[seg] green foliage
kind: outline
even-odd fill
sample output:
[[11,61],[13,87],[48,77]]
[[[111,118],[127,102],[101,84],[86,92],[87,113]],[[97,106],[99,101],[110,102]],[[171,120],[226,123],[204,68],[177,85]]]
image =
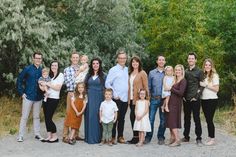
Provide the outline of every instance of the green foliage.
[[44,63],[47,67],[50,61],[58,58],[63,68],[69,65],[69,52],[75,48],[81,53],[87,54],[90,59],[94,57],[99,56],[103,61],[105,72],[115,63],[115,54],[118,48],[123,47],[127,50],[129,56],[136,55],[140,56],[144,64],[144,69],[148,71],[155,66],[155,59],[157,54],[165,54],[168,65],[174,65],[178,63],[187,65],[186,59],[188,51],[195,51],[198,56],[198,65],[201,67],[204,58],[209,57],[215,61],[217,70],[220,75],[221,80],[220,95],[221,99],[230,103],[231,95],[236,94],[236,86],[235,82],[236,70],[235,62],[236,58],[236,1],[232,0],[220,0],[196,1],[184,0],[180,1],[170,0],[82,0],[74,0],[14,0],[2,0],[0,6],[0,70],[2,74],[0,77],[1,91],[6,91],[14,89],[15,85],[15,79],[22,67],[30,63],[32,53],[37,50],[41,51],[44,55]]
[[37,51],[41,51],[44,56],[44,62],[47,66],[48,63],[54,59],[60,58],[60,63],[65,63],[65,60],[68,60],[66,55],[69,49],[73,48],[73,42],[65,38],[61,38],[58,34],[63,32],[63,25],[55,22],[50,17],[46,15],[45,8],[44,6],[39,6],[32,8],[27,8],[22,0],[10,1],[12,0],[2,0],[0,4],[0,22],[1,20],[0,29],[0,57],[1,63],[0,69],[3,75],[0,78],[2,86],[1,87],[1,91],[4,89],[11,92],[14,88],[14,84],[16,75],[18,74],[22,67],[31,62],[31,57],[33,52]]
[[135,14],[136,19],[140,25],[140,30],[139,34],[144,37],[148,50],[153,57],[160,53],[166,55],[167,64],[175,65],[176,63],[186,64],[187,53],[194,50],[198,56],[198,65],[202,68],[202,63],[205,58],[210,57],[215,61],[217,69],[221,78],[221,84],[220,97],[225,101],[230,102],[231,93],[236,93],[234,82],[228,73],[231,72],[231,76],[235,76],[236,72],[235,62],[236,58],[235,46],[236,44],[234,38],[236,34],[236,2],[231,0],[190,1],[188,0],[179,1],[171,0],[158,0],[160,1],[152,0],[133,0],[134,3],[139,12]]

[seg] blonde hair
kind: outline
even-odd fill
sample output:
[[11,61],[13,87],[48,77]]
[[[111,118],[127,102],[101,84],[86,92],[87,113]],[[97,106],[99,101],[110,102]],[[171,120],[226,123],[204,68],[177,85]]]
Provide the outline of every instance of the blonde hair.
[[173,74],[173,67],[171,66],[167,66],[163,69],[165,70],[165,74],[166,76],[166,72],[168,68],[171,68],[172,70],[172,76]]
[[[182,79],[185,77],[185,73],[184,66],[182,64],[178,64],[174,67],[176,68],[174,69],[181,68],[182,72],[182,74],[183,78]],[[175,76],[175,83],[177,80],[177,76]]]
[[43,68],[42,71],[42,75],[44,73],[48,73],[49,75],[49,68]]
[[80,58],[81,60],[84,56],[87,60],[88,63],[88,56],[86,55],[81,55]]
[[[202,68],[203,68],[203,71],[206,78],[208,75],[208,80],[206,81],[211,82],[213,79],[213,75],[216,74],[217,74],[215,67],[215,65],[212,59],[208,58],[204,60]],[[205,70],[205,66],[206,62],[209,62],[211,65],[211,70],[209,74],[209,76]]]

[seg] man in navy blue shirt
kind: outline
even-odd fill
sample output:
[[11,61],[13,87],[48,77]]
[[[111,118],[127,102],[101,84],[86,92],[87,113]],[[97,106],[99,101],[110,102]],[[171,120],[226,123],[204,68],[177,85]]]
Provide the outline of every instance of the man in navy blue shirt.
[[17,141],[19,142],[23,142],[23,137],[25,133],[27,121],[32,107],[33,105],[33,119],[34,127],[35,139],[42,140],[44,140],[43,139],[40,134],[40,116],[39,118],[42,101],[43,96],[43,92],[39,89],[38,80],[41,77],[42,73],[42,69],[40,66],[42,62],[42,54],[39,52],[35,52],[33,55],[33,64],[30,65],[25,67],[19,75],[17,79],[17,89],[19,94],[22,98],[22,115],[20,123],[19,135]]
[[152,138],[154,130],[154,126],[155,116],[158,109],[159,109],[159,116],[160,122],[158,132],[157,134],[158,142],[159,145],[163,145],[164,143],[165,138],[164,135],[166,127],[165,126],[165,118],[164,114],[161,109],[161,107],[163,103],[161,95],[162,95],[162,90],[164,74],[164,66],[166,62],[165,59],[165,57],[161,55],[158,55],[156,59],[157,67],[149,72],[148,80],[148,84],[151,97],[150,102],[149,113],[149,117],[151,125],[151,132],[147,132],[146,135],[144,143],[146,144],[150,142]]

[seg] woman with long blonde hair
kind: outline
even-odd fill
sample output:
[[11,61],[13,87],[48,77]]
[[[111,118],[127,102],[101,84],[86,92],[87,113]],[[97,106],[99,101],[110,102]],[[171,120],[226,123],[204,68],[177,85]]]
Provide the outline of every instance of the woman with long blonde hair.
[[200,81],[200,86],[204,87],[201,98],[201,102],[204,115],[206,119],[208,131],[208,138],[205,144],[206,145],[214,145],[215,143],[215,129],[213,121],[214,115],[216,108],[218,100],[217,92],[219,91],[219,77],[215,69],[215,66],[213,60],[209,58],[207,58],[203,63],[203,69],[205,77],[205,78],[201,83]]
[[174,69],[175,77],[175,81],[174,85],[170,88],[171,93],[169,101],[169,112],[166,112],[166,127],[170,129],[170,139],[169,146],[173,147],[175,146],[179,146],[180,144],[180,140],[179,136],[178,129],[181,128],[181,113],[182,109],[183,97],[187,84],[187,82],[185,78],[184,77],[184,69],[183,65],[179,64],[177,65],[176,65]]

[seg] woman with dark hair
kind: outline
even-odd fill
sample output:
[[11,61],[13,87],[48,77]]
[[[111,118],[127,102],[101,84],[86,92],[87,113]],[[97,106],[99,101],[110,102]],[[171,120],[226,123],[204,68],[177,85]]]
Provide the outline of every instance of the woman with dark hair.
[[[56,126],[54,122],[52,121],[53,115],[59,103],[59,99],[60,91],[64,81],[64,77],[62,73],[60,73],[59,65],[58,61],[53,61],[52,63],[51,61],[49,75],[51,79],[51,81],[50,82],[46,82],[45,85],[48,86],[48,92],[47,90],[48,96],[46,102],[43,102],[43,109],[45,118],[46,128],[48,133],[48,137],[44,140],[41,141],[44,142],[52,143],[60,141],[58,139]],[[41,90],[43,90],[42,88]]]
[[[139,98],[139,90],[142,89],[146,89],[144,90],[149,91],[148,88],[148,78],[146,73],[143,69],[142,71],[142,64],[140,58],[136,56],[134,56],[133,58],[132,56],[129,66],[129,84],[128,99],[128,103],[130,107],[130,118],[132,129],[133,129],[135,118],[135,110],[136,102]],[[139,136],[138,131],[133,131],[133,138],[130,140],[126,142],[130,144],[135,144],[139,142]],[[147,92],[147,98],[149,101],[149,95]]]
[[89,71],[85,79],[86,88],[87,88],[88,101],[87,106],[85,112],[85,119],[85,142],[89,143],[90,144],[100,143],[101,139],[101,127],[99,121],[99,110],[101,102],[104,100],[103,93],[103,92],[105,88],[105,83],[106,75],[103,73],[102,68],[102,62],[99,58],[95,58],[91,60]]

